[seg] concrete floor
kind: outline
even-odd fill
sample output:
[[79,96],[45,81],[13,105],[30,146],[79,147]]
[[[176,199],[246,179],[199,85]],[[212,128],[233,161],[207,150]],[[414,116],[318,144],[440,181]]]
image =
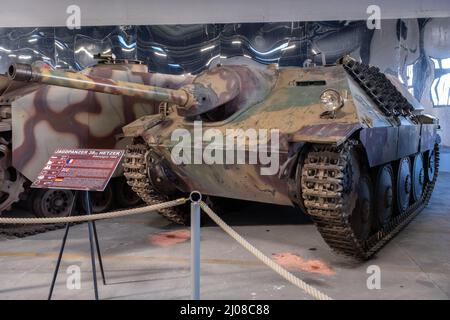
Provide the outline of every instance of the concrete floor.
[[[250,242],[269,256],[282,257],[294,274],[336,299],[450,299],[450,205],[447,199],[450,192],[450,173],[442,173],[429,206],[401,233],[368,262],[358,263],[332,253],[313,226],[305,217],[286,208],[253,204],[239,211],[229,213],[222,217]],[[169,224],[155,213],[112,220],[97,222],[107,278],[107,286],[99,284],[100,299],[190,299],[190,282],[189,262],[190,246],[187,229]],[[264,265],[260,263],[210,221],[202,229],[202,251],[201,294],[203,299],[311,299],[304,292],[288,283]],[[22,239],[0,240],[0,299],[46,299],[63,230],[58,230]],[[87,224],[72,227],[69,240],[54,294],[54,299],[93,299],[93,290],[87,238]],[[381,269],[381,289],[367,290],[367,267],[375,264]],[[73,264],[81,268],[81,289],[67,289],[67,268]]]

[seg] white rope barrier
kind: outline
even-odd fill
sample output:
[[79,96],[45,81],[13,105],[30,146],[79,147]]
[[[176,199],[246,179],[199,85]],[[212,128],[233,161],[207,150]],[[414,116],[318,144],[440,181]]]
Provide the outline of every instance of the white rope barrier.
[[317,289],[309,285],[302,280],[298,278],[265,255],[246,240],[235,231],[229,226],[216,214],[211,210],[205,202],[199,200],[199,203],[204,212],[220,227],[230,236],[235,240],[248,251],[265,264],[281,276],[294,285],[303,290],[309,295],[318,300],[333,300],[329,296],[323,293]]

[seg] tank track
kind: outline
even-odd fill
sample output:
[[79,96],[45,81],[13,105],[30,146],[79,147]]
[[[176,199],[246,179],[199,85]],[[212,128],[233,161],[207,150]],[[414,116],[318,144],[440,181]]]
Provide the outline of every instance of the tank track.
[[65,227],[65,223],[60,224],[36,224],[28,225],[6,224],[0,224],[0,239],[6,239],[23,238],[34,235],[60,229]]
[[350,154],[350,150],[358,143],[354,141],[349,141],[340,147],[325,145],[314,145],[307,154],[302,168],[301,187],[305,207],[326,243],[336,252],[362,260],[368,259],[389,241],[419,213],[429,201],[437,179],[439,167],[439,145],[435,144],[435,172],[431,182],[427,183],[424,187],[424,191],[421,200],[411,205],[403,214],[395,216],[388,224],[364,241],[357,239],[351,227],[349,220],[349,210],[344,210],[344,193],[352,192],[352,190],[346,190],[346,180],[347,174],[345,170]]
[[414,109],[408,101],[396,88],[378,68],[373,66],[368,66],[351,59],[344,60],[343,67],[347,72],[360,86],[371,98],[384,114],[389,117],[392,116],[405,115],[412,116],[411,111]]
[[[163,202],[170,200],[167,197],[159,193],[153,189],[147,175],[147,164],[146,157],[149,147],[140,139],[134,142],[134,144],[127,146],[123,161],[124,175],[126,177],[128,185],[130,185],[133,191],[137,193],[139,196],[146,204],[151,205]],[[189,223],[189,215],[183,211],[181,207],[174,207],[160,210],[157,212],[170,221],[179,224],[184,225]]]

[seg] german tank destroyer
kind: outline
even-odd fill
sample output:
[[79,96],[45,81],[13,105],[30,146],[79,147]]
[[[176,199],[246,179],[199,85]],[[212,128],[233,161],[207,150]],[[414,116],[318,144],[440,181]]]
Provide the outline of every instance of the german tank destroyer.
[[[108,78],[103,82],[109,93],[143,97],[165,103],[165,107],[160,114],[141,117],[123,128],[125,136],[133,138],[134,143],[127,147],[124,169],[129,185],[148,204],[168,199],[197,190],[205,195],[293,206],[309,215],[327,244],[337,252],[360,259],[368,259],[414,217],[429,201],[438,176],[439,160],[439,124],[437,119],[424,113],[421,105],[392,77],[384,75],[378,68],[365,65],[347,56],[334,65],[308,68],[267,66],[252,64],[236,64],[218,65],[195,76],[192,82],[173,90],[127,82],[110,84]],[[160,212],[175,223],[188,223],[188,214],[179,207]],[[32,70],[17,73],[30,80],[34,79]]]
[[[131,141],[122,135],[122,127],[142,116],[159,112],[159,103],[134,97],[113,95],[87,90],[77,90],[80,85],[76,77],[90,76],[107,78],[111,81],[132,79],[136,83],[176,87],[189,82],[191,77],[173,76],[163,78],[148,72],[147,66],[138,61],[115,59],[111,56],[97,55],[97,64],[81,71],[55,70],[48,64],[38,61],[32,65],[35,73],[58,72],[59,82],[51,84],[43,81],[17,81],[0,74],[0,213],[10,208],[12,204],[22,199],[29,205],[29,209],[39,216],[67,216],[74,193],[68,190],[42,189],[31,189],[27,187],[36,177],[56,148],[124,148]],[[109,210],[112,206],[129,207],[139,204],[140,200],[128,185],[122,174],[122,170],[118,170],[104,192],[94,192],[92,199],[94,212]]]

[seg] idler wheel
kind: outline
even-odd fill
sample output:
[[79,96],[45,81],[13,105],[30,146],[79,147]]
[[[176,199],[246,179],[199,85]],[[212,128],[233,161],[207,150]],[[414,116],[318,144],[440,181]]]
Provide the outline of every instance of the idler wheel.
[[425,172],[422,154],[417,154],[414,158],[413,162],[412,179],[412,193],[413,201],[415,202],[419,201],[422,197],[425,183]]
[[363,240],[367,239],[370,235],[372,226],[373,208],[372,185],[370,177],[366,173],[360,176],[357,188],[354,192],[358,192],[358,197],[356,201],[356,205],[351,214],[350,218],[350,223],[353,231],[355,235],[359,240]]
[[374,201],[375,211],[377,219],[376,223],[379,228],[381,228],[387,225],[391,219],[393,214],[394,208],[394,179],[392,166],[389,164],[380,167],[377,173]]
[[404,213],[407,209],[409,205],[411,193],[412,184],[411,171],[411,164],[408,156],[399,160],[397,172],[396,187],[396,197],[398,213],[400,214]]

